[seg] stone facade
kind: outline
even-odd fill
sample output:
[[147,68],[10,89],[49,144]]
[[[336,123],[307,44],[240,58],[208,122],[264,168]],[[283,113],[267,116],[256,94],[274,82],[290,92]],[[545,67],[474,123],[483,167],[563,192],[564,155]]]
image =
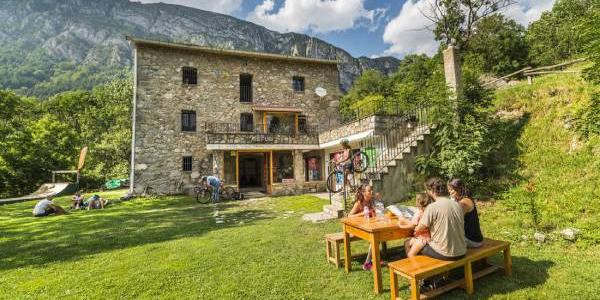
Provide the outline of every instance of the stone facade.
[[[262,113],[252,109],[253,105],[292,107],[301,110],[309,125],[317,127],[339,119],[339,76],[336,63],[296,59],[283,56],[269,55],[262,58],[260,54],[247,56],[240,52],[230,51],[206,51],[202,48],[176,44],[156,43],[132,40],[135,47],[135,71],[134,116],[131,183],[133,192],[138,193],[172,194],[182,192],[183,188],[196,184],[199,176],[213,174],[223,177],[223,150],[207,150],[207,134],[203,129],[204,123],[239,123],[241,113],[253,114],[255,124],[261,123]],[[253,101],[249,103],[240,103],[240,74],[251,74]],[[303,190],[304,175],[301,148],[294,151],[294,186],[301,185],[296,190]],[[182,131],[181,110],[196,111],[196,132]],[[182,67],[192,67],[197,69],[197,85],[182,84]],[[304,92],[294,92],[292,86],[292,76],[304,77]],[[192,172],[183,171],[182,160],[184,156],[192,156]],[[318,97],[314,91],[316,87],[323,87],[328,91],[325,97]],[[275,142],[264,144],[263,150],[268,150]],[[307,138],[302,143],[311,141]]]

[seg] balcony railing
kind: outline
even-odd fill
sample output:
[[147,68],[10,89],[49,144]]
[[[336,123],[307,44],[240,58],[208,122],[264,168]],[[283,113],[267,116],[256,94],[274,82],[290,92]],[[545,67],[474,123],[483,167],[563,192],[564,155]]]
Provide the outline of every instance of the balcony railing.
[[266,131],[264,124],[217,123],[207,123],[204,123],[204,131],[206,134],[208,144],[318,144],[318,129],[313,126],[300,126],[297,133],[292,126],[276,126],[272,124],[267,124]]

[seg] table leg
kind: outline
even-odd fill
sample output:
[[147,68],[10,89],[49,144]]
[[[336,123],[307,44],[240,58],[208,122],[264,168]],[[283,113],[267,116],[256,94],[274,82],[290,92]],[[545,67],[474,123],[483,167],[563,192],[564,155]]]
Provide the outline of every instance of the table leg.
[[379,242],[376,237],[372,237],[371,241],[372,257],[372,268],[374,279],[374,290],[376,294],[380,294],[382,291],[382,284],[380,259],[380,255]]
[[350,240],[350,236],[348,232],[347,233],[346,228],[344,225],[344,249],[345,261],[344,261],[346,273],[349,273],[351,268],[351,257]]
[[385,257],[387,260],[387,242],[383,242],[381,243],[382,245],[382,257]]

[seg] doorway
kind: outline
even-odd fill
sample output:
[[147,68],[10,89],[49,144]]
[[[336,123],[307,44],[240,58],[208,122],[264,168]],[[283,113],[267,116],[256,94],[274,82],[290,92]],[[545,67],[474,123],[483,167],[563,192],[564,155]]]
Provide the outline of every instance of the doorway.
[[239,185],[240,191],[248,192],[249,191],[257,191],[266,192],[266,180],[265,165],[266,161],[264,153],[239,153]]

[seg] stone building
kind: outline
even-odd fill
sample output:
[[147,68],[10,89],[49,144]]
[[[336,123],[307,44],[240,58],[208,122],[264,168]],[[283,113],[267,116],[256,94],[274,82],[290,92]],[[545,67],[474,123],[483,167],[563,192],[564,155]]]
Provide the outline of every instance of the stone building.
[[[132,156],[130,180],[132,193],[178,194],[196,183],[202,175],[217,175],[228,185],[233,185],[243,191],[258,191],[275,195],[324,190],[325,162],[324,151],[319,147],[318,128],[325,128],[339,121],[339,86],[338,61],[244,51],[217,49],[185,44],[171,43],[127,37],[134,49],[134,81]],[[318,96],[315,90],[326,91],[326,95]]]

